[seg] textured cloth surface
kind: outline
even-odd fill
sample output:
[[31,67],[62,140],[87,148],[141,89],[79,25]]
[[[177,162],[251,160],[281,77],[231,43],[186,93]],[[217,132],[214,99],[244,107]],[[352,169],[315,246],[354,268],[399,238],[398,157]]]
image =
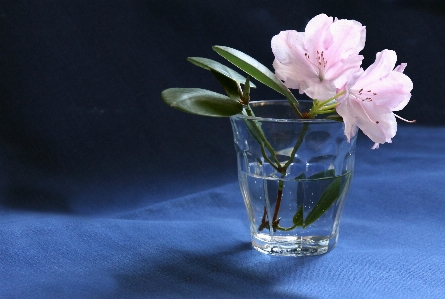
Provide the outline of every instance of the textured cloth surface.
[[110,212],[76,214],[35,212],[7,209],[0,214],[0,298],[269,298],[445,298],[445,240],[441,234],[445,231],[443,186],[445,179],[445,128],[431,128],[414,125],[401,128],[393,143],[372,152],[370,140],[360,139],[357,153],[355,174],[341,223],[339,243],[334,250],[322,256],[297,258],[268,256],[251,249],[247,218],[236,178],[229,184],[207,190],[196,189],[194,193],[154,203],[148,197],[136,207]]
[[[444,50],[445,9],[444,0],[336,0],[214,1],[202,0],[30,1],[0,1],[0,298],[382,298],[445,298],[445,251],[444,226],[445,202],[442,189],[445,182],[445,126],[445,117]],[[271,68],[273,57],[270,47],[270,39],[282,30],[303,30],[308,20],[319,13],[359,21],[368,28],[363,67],[368,67],[375,60],[375,53],[387,48],[397,51],[398,63],[408,62],[406,73],[414,83],[413,98],[400,115],[408,119],[417,119],[418,124],[401,127],[393,141],[372,152],[369,138],[358,139],[356,170],[341,223],[339,243],[333,251],[323,256],[307,258],[288,258],[267,256],[251,249],[247,217],[236,176],[236,161],[230,124],[227,119],[200,117],[171,109],[159,98],[162,90],[172,87],[197,87],[224,92],[210,73],[190,64],[185,57],[200,56],[226,63],[211,49],[212,45],[230,46],[242,51]],[[252,100],[273,99],[280,95],[257,83],[258,88],[251,91]]]

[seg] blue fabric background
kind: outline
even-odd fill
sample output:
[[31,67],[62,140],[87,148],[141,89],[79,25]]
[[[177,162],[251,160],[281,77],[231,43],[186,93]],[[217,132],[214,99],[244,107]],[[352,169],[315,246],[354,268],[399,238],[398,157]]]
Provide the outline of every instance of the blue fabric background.
[[[445,11],[443,2],[438,0],[319,1],[289,0],[266,1],[140,0],[114,1],[15,1],[0,1],[0,298],[388,298],[445,298],[445,231],[443,185],[445,181],[445,116],[444,51]],[[324,256],[308,258],[287,258],[266,256],[251,249],[247,217],[237,182],[236,163],[230,125],[227,119],[207,118],[181,113],[166,106],[160,99],[161,90],[171,87],[202,87],[220,92],[220,88],[207,72],[193,66],[184,59],[189,56],[202,56],[219,60],[210,47],[217,44],[238,48],[270,66],[273,60],[269,39],[281,30],[291,29],[302,30],[309,19],[322,12],[341,18],[356,19],[368,27],[364,67],[373,62],[376,52],[386,48],[396,50],[400,62],[408,62],[406,72],[414,82],[413,99],[400,116],[419,121],[413,125],[401,124],[393,142],[371,151],[372,142],[360,134],[356,162],[356,171],[342,219],[338,247]],[[260,86],[252,95],[254,99],[273,99],[277,94]]]
[[[1,298],[282,298],[442,298],[445,294],[445,250],[443,213],[445,209],[442,187],[445,177],[445,146],[439,137],[445,134],[445,128],[403,127],[392,145],[371,152],[368,140],[360,138],[356,162],[356,171],[341,223],[339,243],[334,250],[323,256],[295,258],[267,256],[251,249],[247,217],[236,178],[232,177],[233,183],[177,197],[157,203],[150,203],[154,194],[141,199],[146,203],[139,207],[120,212],[110,212],[86,216],[60,213],[5,211],[1,214],[0,236],[2,243],[0,251]],[[186,187],[184,183],[171,188]]]

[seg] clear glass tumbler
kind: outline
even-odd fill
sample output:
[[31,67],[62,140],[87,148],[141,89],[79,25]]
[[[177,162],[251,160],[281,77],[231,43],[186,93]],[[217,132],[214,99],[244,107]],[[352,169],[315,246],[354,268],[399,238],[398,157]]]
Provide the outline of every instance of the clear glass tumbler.
[[[255,116],[238,115],[230,117],[237,155],[239,182],[249,219],[253,247],[258,251],[268,254],[290,256],[302,256],[323,254],[334,248],[338,239],[340,219],[354,170],[356,136],[349,143],[344,133],[344,122],[327,119],[298,119],[295,113],[286,100],[265,101],[251,102],[250,106]],[[300,101],[300,110],[307,111],[310,107],[311,101]]]

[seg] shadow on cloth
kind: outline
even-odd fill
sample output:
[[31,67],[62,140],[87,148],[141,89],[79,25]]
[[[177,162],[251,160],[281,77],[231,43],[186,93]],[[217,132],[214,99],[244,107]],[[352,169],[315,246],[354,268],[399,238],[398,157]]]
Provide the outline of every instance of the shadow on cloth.
[[[172,297],[179,296],[183,298],[264,298],[271,296],[280,298],[284,296],[288,297],[306,299],[314,298],[302,294],[290,293],[277,288],[279,284],[284,282],[280,277],[286,278],[289,273],[295,273],[296,266],[301,269],[319,258],[313,257],[294,259],[273,257],[255,252],[251,247],[250,242],[243,242],[231,248],[227,248],[217,252],[214,251],[206,254],[204,249],[200,255],[192,252],[182,251],[174,251],[160,252],[158,260],[148,259],[142,259],[139,264],[134,266],[135,274],[122,274],[115,277],[119,285],[118,289],[126,293],[113,294],[117,297],[125,296],[165,296]],[[282,276],[277,275],[277,269],[282,272]]]

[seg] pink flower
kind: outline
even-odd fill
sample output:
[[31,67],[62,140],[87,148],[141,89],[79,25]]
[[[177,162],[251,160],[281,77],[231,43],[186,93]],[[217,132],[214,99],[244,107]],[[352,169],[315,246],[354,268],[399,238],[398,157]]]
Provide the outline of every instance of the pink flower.
[[336,109],[338,114],[343,117],[345,125],[345,133],[348,139],[354,136],[356,131],[356,125],[375,143],[373,149],[386,142],[390,143],[397,130],[396,115],[392,112],[403,109],[410,100],[413,84],[409,77],[402,73],[407,64],[402,64],[394,68],[397,58],[396,53],[391,50],[384,50],[381,52],[377,53],[375,62],[364,71],[361,68],[344,87],[345,94],[336,100],[340,103]]
[[366,29],[359,22],[351,20],[339,20],[331,18],[324,14],[320,14],[309,21],[304,32],[290,31],[283,31],[272,38],[271,45],[275,58],[273,65],[277,77],[289,88],[296,89],[314,99],[323,100],[333,97],[338,89],[344,86],[352,74],[358,70],[364,57],[358,54],[364,47],[366,36]]

